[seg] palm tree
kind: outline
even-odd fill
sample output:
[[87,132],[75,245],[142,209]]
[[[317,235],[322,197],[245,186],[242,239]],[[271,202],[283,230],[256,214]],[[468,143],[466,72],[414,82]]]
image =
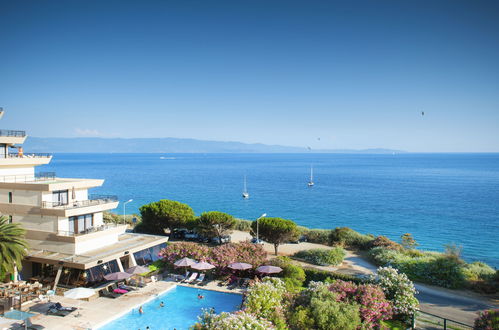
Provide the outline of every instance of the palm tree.
[[14,223],[9,223],[6,217],[0,216],[0,274],[13,273],[16,265],[20,269],[22,259],[27,253],[28,244],[24,239],[25,231],[20,224]]

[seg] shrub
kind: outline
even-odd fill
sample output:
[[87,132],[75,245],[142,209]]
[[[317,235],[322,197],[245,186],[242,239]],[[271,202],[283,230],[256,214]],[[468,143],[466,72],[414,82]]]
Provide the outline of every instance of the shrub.
[[343,260],[346,254],[342,247],[336,247],[332,249],[314,249],[301,251],[297,252],[294,256],[305,260],[310,263],[317,265],[323,266],[336,265],[340,264]]
[[326,245],[330,244],[329,243],[329,238],[331,230],[315,229],[309,229],[311,230],[307,230],[302,233],[306,238],[308,242]]
[[463,272],[466,279],[472,281],[487,280],[491,280],[494,278],[496,271],[491,267],[485,263],[477,261],[466,265],[463,269]]
[[464,262],[456,257],[433,252],[424,252],[422,256],[413,257],[413,250],[397,251],[381,247],[377,247],[369,250],[369,255],[376,265],[381,266],[391,266],[406,274],[411,279],[439,286],[451,288],[458,288],[463,286],[465,282],[465,276],[463,270]]
[[402,250],[402,246],[399,244],[395,242],[384,236],[379,236],[377,237],[371,241],[370,246],[371,248],[380,247],[388,249],[393,250],[399,251]]
[[419,245],[410,233],[406,233],[401,236],[402,246],[406,249],[413,249],[418,245]]
[[248,242],[234,243],[230,243],[211,248],[196,243],[188,242],[181,242],[177,243],[172,243],[160,251],[160,256],[162,256],[164,261],[171,266],[176,261],[182,258],[186,257],[198,260],[204,260],[216,266],[215,273],[219,275],[230,272],[227,267],[230,263],[237,262],[246,262],[256,266],[261,265],[266,259],[267,255],[262,246],[257,244],[252,244]]
[[340,228],[336,228],[330,232],[329,241],[331,245],[339,245],[345,247],[355,248],[362,249],[367,249],[370,243],[374,238],[370,235],[364,235],[357,232],[350,228],[346,227],[342,227]]
[[392,308],[391,303],[387,300],[383,291],[380,287],[370,284],[357,285],[352,282],[338,281],[333,282],[329,287],[330,291],[337,293],[337,300],[350,303],[357,303],[359,307],[360,316],[363,322],[363,326],[366,328],[370,328],[379,327],[381,321],[384,320],[390,319],[392,315]]
[[281,256],[283,257],[278,257],[271,260],[269,264],[282,268],[283,270],[279,275],[284,282],[287,290],[292,292],[296,291],[303,286],[303,282],[305,281],[306,277],[305,273],[302,267],[298,265],[293,264],[291,259],[288,257]]
[[312,268],[304,267],[303,269],[305,273],[306,277],[305,286],[309,285],[312,282],[330,282],[337,279],[337,280],[350,281],[359,284],[367,282],[365,279],[359,278],[355,276],[341,273],[321,270],[319,270]]
[[492,310],[487,310],[479,313],[478,317],[475,319],[474,324],[474,330],[490,330],[499,329],[499,309],[496,309]]
[[[292,313],[288,320],[292,329],[358,329],[361,325],[361,321],[359,315],[359,306],[338,301],[337,295],[329,290],[326,284],[319,282],[311,282],[309,287],[301,292],[300,296],[295,301],[295,305]],[[303,327],[305,323],[308,327]]]
[[284,316],[285,306],[283,306],[283,301],[286,290],[283,281],[277,278],[267,277],[260,281],[254,282],[248,289],[244,303],[243,311],[253,314],[259,318],[263,318],[269,320],[278,328],[285,327],[285,320]]
[[381,267],[377,269],[377,275],[373,279],[381,288],[385,294],[385,295],[392,303],[394,313],[403,317],[406,318],[410,317],[416,310],[419,304],[418,300],[415,298],[416,290],[412,281],[404,274],[398,272],[398,270],[391,267]]
[[273,325],[268,321],[243,311],[238,311],[234,313],[230,313],[222,312],[221,314],[217,315],[209,311],[205,311],[199,318],[199,322],[194,325],[191,329],[200,330],[221,330],[244,329],[261,330],[274,329]]
[[235,222],[236,220],[234,229],[239,231],[250,232],[251,232],[251,225],[252,221],[241,219],[237,219],[236,217]]

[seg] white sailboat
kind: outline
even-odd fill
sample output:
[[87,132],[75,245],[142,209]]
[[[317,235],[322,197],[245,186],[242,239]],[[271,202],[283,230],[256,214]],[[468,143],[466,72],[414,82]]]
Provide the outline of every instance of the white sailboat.
[[246,177],[245,175],[244,177],[244,189],[242,195],[243,198],[245,199],[249,198],[249,193],[247,192]]
[[311,165],[310,172],[310,181],[309,179],[308,186],[310,187],[314,186],[313,177],[313,168]]

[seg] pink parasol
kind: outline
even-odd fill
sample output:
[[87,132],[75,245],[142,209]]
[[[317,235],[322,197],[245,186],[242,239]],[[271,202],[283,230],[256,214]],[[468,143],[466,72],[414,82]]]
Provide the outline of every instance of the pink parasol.
[[107,280],[113,280],[118,281],[126,279],[132,276],[133,275],[125,272],[115,272],[106,275],[103,277]]
[[270,266],[266,265],[265,266],[261,266],[257,268],[256,267],[256,271],[261,273],[270,274],[278,273],[282,271],[282,268],[274,266]]
[[177,260],[174,264],[175,266],[180,267],[188,267],[193,265],[196,264],[196,261],[192,259],[185,257],[184,258]]
[[207,270],[215,268],[215,266],[206,262],[202,261],[191,266],[191,268],[198,270]]
[[228,267],[234,270],[246,270],[252,268],[252,265],[247,263],[243,263],[237,262],[229,265]]

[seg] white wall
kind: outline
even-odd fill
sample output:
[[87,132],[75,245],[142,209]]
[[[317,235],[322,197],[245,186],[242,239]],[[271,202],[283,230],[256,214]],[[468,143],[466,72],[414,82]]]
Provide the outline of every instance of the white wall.
[[[5,175],[6,176],[18,176],[16,180],[24,180],[25,175],[34,178],[34,167],[30,166],[32,167],[4,167],[0,168],[0,181],[3,181]],[[7,182],[15,182],[13,177],[11,178],[5,178]]]
[[103,213],[101,212],[97,212],[99,213],[94,213],[94,218],[93,216],[94,223],[94,227],[97,227],[103,225],[104,221],[103,220]]
[[[88,200],[88,190],[86,189],[75,189],[75,196],[76,196],[75,200],[80,201]],[[72,190],[69,190],[69,196],[71,199],[72,195]]]

